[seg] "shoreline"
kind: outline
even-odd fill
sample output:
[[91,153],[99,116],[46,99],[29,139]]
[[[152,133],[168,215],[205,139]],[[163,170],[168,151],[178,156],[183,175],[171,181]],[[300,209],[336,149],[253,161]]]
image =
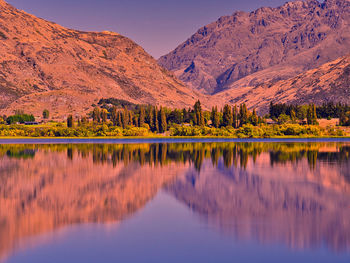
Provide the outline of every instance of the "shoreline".
[[205,143],[218,142],[230,142],[234,143],[245,142],[267,142],[265,143],[291,142],[350,142],[350,137],[300,137],[292,136],[288,137],[258,138],[244,138],[222,137],[201,137],[197,136],[187,137],[182,137],[159,136],[155,137],[81,137],[11,137],[0,137],[0,144],[32,144],[30,143],[39,144],[63,144],[70,143],[77,144],[100,143],[110,144],[127,143],[192,143],[201,142]]

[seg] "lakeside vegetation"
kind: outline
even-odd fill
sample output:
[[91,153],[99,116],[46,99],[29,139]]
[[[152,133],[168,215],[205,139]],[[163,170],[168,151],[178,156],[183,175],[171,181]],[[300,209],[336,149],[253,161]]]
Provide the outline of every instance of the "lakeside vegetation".
[[43,118],[46,122],[39,125],[20,125],[24,123],[30,124],[35,121],[34,117],[23,112],[17,112],[13,115],[0,117],[0,137],[131,137],[181,136],[196,137],[221,137],[244,138],[269,138],[290,136],[297,137],[338,137],[349,136],[348,132],[340,126],[319,127],[318,118],[326,116],[330,118],[339,118],[339,124],[346,126],[350,125],[350,115],[349,106],[338,104],[326,104],[322,106],[308,105],[299,106],[283,104],[271,104],[269,114],[263,117],[258,115],[255,110],[249,111],[245,104],[233,107],[226,105],[220,110],[216,106],[210,111],[203,110],[200,101],[196,102],[193,108],[183,109],[175,109],[146,105],[138,105],[116,99],[105,99],[100,101],[89,115],[81,117],[68,116],[65,122],[60,123],[48,121],[50,114],[48,110],[43,110]]

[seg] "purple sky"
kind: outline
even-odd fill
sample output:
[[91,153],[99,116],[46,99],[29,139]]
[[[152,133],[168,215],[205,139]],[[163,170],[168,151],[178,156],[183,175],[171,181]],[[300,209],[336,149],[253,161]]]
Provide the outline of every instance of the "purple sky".
[[156,58],[167,53],[176,47],[203,26],[218,19],[220,16],[229,15],[238,10],[249,11],[254,10],[262,6],[268,6],[275,7],[283,4],[287,0],[8,0],[6,1],[18,8],[43,18],[71,28],[90,31],[99,31],[108,30],[117,32],[130,38],[145,48],[145,50]]

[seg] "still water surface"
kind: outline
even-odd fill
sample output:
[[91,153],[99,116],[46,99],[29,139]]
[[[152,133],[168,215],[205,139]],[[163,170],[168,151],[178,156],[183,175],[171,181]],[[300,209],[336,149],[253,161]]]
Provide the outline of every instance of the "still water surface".
[[94,141],[79,143],[75,141],[53,141],[35,145],[30,141],[0,144],[0,262],[191,262],[350,262],[350,141],[258,141],[254,142],[234,141],[170,141],[128,141],[123,143]]

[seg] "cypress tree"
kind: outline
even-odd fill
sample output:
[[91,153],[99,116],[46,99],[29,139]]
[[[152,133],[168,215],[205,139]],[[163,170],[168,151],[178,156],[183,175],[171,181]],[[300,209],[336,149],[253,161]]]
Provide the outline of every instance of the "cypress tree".
[[242,126],[243,126],[243,125],[248,123],[248,111],[245,103],[241,104],[239,112],[239,125]]
[[253,112],[251,118],[251,124],[255,126],[257,126],[259,122],[259,117],[258,117],[255,109],[253,109]]
[[73,116],[71,115],[69,115],[67,119],[67,127],[69,128],[73,128],[74,127],[74,123]]
[[238,128],[238,112],[237,105],[235,105],[232,110],[233,114],[232,113],[233,117],[233,126],[234,128]]
[[223,112],[223,126],[228,127],[233,125],[233,118],[231,108],[230,106],[226,104],[224,107]]
[[160,132],[163,133],[167,131],[167,122],[165,109],[162,106],[160,109],[159,126]]
[[129,112],[127,108],[125,107],[123,111],[122,118],[122,123],[123,123],[122,127],[125,129],[129,124]]
[[154,128],[154,111],[152,106],[149,106],[148,109],[148,118],[147,116],[148,123],[150,127],[150,128],[153,132]]
[[114,127],[115,126],[116,126],[118,121],[117,110],[115,106],[114,105],[111,111],[111,119]]
[[100,123],[100,109],[97,107],[95,107],[92,114],[93,121],[96,123]]
[[212,108],[211,117],[212,125],[216,128],[218,128],[220,125],[220,119],[218,111],[217,106],[213,107]]
[[129,122],[128,125],[133,125],[133,118],[134,120],[133,116],[133,112],[132,111],[128,111],[129,115],[129,119],[128,117]]
[[49,117],[49,112],[46,108],[43,112],[43,117],[44,119],[48,119]]
[[158,133],[159,133],[159,129],[158,114],[158,110],[156,106],[153,109],[153,120],[154,126],[152,131]]
[[117,113],[117,124],[119,127],[123,127],[122,114],[119,110]]
[[318,125],[317,117],[316,106],[314,103],[312,106],[312,119],[313,125]]
[[101,114],[101,118],[103,123],[106,123],[107,122],[108,112],[106,109],[102,109]]
[[142,127],[144,125],[145,121],[146,114],[145,109],[142,105],[140,108],[139,123],[139,127]]
[[204,118],[201,105],[200,101],[199,100],[195,103],[194,108],[194,125],[197,125],[204,126]]
[[294,110],[293,111],[292,109],[290,114],[292,123],[295,123],[296,121],[296,114]]

